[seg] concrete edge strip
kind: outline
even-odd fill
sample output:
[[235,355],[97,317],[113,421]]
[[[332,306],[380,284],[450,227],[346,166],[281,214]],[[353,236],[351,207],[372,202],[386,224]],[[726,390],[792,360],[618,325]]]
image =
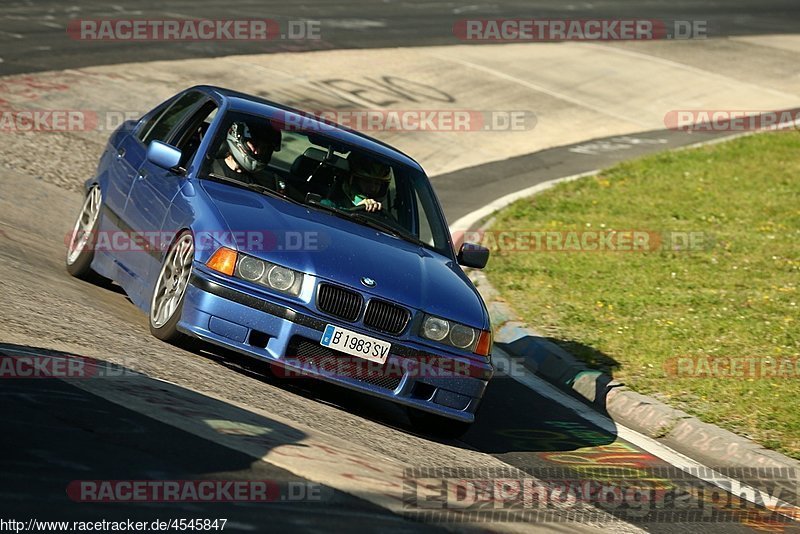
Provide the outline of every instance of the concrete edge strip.
[[[725,474],[723,469],[717,470],[704,465],[700,462],[689,457],[654,439],[614,421],[610,417],[595,410],[591,406],[572,396],[525,368],[512,376],[513,379],[543,396],[572,410],[580,417],[607,432],[615,435],[642,450],[662,460],[672,466],[728,493],[732,493],[749,502],[763,506],[770,511],[790,519],[800,519],[800,508],[794,504],[776,496],[783,492],[771,494]],[[497,355],[498,363],[503,363],[507,369],[512,369],[513,365],[509,360],[510,356],[500,349]],[[746,475],[737,477],[747,479]]]
[[[519,320],[518,315],[501,297],[482,271],[470,270],[469,276],[484,299],[495,327],[495,340],[513,357],[520,358],[526,367],[557,387],[587,402],[598,411],[652,439],[669,441],[672,448],[690,458],[711,457],[720,462],[720,466],[749,468],[758,467],[791,469],[800,474],[800,462],[715,425],[703,422],[687,413],[669,406],[653,398],[632,391],[606,373],[593,369]],[[535,195],[558,184],[597,174],[600,170],[596,170],[547,181],[500,198],[454,222],[449,228],[459,246],[465,231],[474,229],[485,230],[491,223],[490,216],[519,199]],[[745,132],[680,147],[675,150],[686,150],[724,142],[758,133]]]

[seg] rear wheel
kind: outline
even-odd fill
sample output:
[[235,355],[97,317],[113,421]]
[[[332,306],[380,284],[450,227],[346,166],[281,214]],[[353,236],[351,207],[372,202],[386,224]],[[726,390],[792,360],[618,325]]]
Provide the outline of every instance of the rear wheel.
[[462,422],[419,410],[414,408],[408,408],[407,413],[413,427],[420,432],[424,434],[447,439],[455,439],[460,437],[468,431],[472,423]]
[[149,319],[151,333],[156,337],[164,341],[175,343],[184,337],[177,329],[177,325],[180,320],[185,292],[190,278],[194,256],[194,245],[192,233],[187,232],[180,234],[168,251],[163,261],[161,269],[156,281],[150,306]]
[[94,255],[94,246],[96,239],[96,232],[102,201],[100,187],[94,184],[88,192],[72,232],[66,258],[66,269],[73,276],[86,279],[92,275],[91,265]]

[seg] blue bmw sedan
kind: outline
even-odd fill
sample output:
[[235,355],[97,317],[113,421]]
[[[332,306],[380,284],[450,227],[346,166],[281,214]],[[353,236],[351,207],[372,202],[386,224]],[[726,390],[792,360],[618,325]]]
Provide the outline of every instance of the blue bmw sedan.
[[194,337],[265,361],[285,376],[311,376],[407,406],[410,421],[424,431],[457,436],[473,422],[480,401],[493,372],[491,326],[486,306],[461,267],[484,268],[489,251],[468,243],[456,250],[437,199],[421,166],[404,154],[372,138],[308,114],[244,94],[209,86],[197,86],[177,94],[136,121],[127,121],[111,135],[95,176],[85,182],[85,200],[70,237],[66,263],[69,274],[87,279],[97,274],[119,283],[135,305],[148,314],[152,335],[171,343]]

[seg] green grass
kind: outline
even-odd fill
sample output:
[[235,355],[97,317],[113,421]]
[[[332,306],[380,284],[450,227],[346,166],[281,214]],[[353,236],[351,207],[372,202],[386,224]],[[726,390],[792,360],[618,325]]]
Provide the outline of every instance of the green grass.
[[670,250],[670,246],[647,252],[531,251],[493,250],[487,271],[488,278],[527,323],[599,369],[608,370],[634,390],[657,397],[704,420],[753,439],[768,447],[800,460],[800,367],[791,375],[756,378],[677,377],[664,369],[680,356],[749,357],[763,359],[800,358],[800,133],[785,132],[757,135],[698,149],[660,154],[616,166],[596,176],[562,184],[531,198],[519,200],[498,214],[492,231],[639,230],[662,232],[701,232],[707,243],[701,250]]

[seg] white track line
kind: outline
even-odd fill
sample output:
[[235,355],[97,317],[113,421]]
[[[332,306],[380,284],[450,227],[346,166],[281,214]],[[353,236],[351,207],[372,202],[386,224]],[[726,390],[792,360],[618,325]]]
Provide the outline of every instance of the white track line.
[[509,375],[516,381],[543,396],[573,411],[580,417],[607,432],[613,434],[675,467],[695,477],[752,503],[763,507],[770,511],[795,520],[800,519],[800,508],[758,489],[738,481],[714,470],[648,437],[618,423],[596,411],[586,404],[570,396],[536,375],[521,365],[513,365],[510,356],[501,349],[495,346],[492,358],[500,363],[499,368],[515,370]]
[[618,54],[645,60],[652,63],[656,63],[689,72],[714,78],[725,83],[732,88],[736,86],[745,86],[755,89],[760,92],[764,92],[792,100],[797,100],[797,95],[774,89],[753,83],[736,79],[729,76],[658,56],[632,50],[620,48],[615,46],[592,43],[582,43],[583,46],[599,49],[605,52],[613,52]]
[[599,114],[611,117],[618,120],[622,119],[647,129],[651,129],[654,124],[642,121],[635,117],[631,117],[609,111],[589,102],[576,98],[535,83],[513,76],[499,70],[470,61],[433,53],[428,55],[442,61],[456,63],[468,67],[517,84],[533,90],[593,111]]
[[518,199],[528,197],[550,188],[557,184],[574,180],[599,173],[599,170],[592,170],[586,172],[543,182],[538,184],[504,196],[491,202],[485,206],[460,218],[450,225],[450,230],[451,234],[456,232],[469,230],[474,224],[495,212],[505,207]]

